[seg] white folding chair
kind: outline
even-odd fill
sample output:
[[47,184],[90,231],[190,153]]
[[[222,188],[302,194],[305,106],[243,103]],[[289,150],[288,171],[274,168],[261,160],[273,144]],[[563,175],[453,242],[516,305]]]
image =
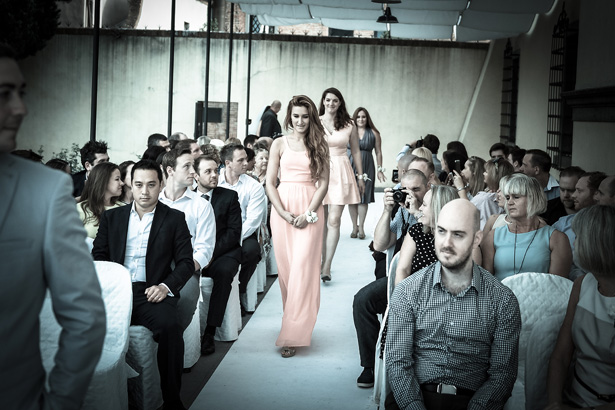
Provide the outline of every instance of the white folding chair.
[[[232,287],[222,324],[216,331],[215,340],[222,341],[233,341],[237,339],[242,327],[241,311],[239,297],[239,282],[238,275],[235,275],[232,283]],[[199,304],[200,328],[204,330],[207,324],[207,318],[209,307],[209,303],[213,286],[213,279],[206,277],[201,277],[201,288],[202,298]]]

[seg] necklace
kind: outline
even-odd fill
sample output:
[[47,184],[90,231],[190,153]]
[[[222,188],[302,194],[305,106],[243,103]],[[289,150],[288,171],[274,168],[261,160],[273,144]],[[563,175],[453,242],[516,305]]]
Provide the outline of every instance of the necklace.
[[538,230],[538,226],[536,230],[535,230],[531,240],[527,247],[522,259],[521,265],[520,266],[519,271],[516,271],[516,256],[517,236],[517,223],[515,226],[515,234],[513,264],[514,262],[513,269],[513,273],[518,275],[521,271],[524,262],[530,247],[534,240],[537,234]]

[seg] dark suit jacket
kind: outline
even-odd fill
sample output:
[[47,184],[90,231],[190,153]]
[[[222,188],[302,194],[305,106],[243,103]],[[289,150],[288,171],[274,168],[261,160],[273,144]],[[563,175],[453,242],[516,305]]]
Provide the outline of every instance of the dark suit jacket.
[[273,135],[281,133],[281,126],[277,119],[277,115],[269,108],[264,113],[261,120],[262,122],[260,130],[260,136],[273,137]]
[[[188,229],[183,212],[172,209],[159,201],[156,207],[148,242],[146,258],[146,282],[147,288],[164,282],[175,296],[179,298],[179,292],[194,272],[194,264],[192,256],[191,236]],[[95,260],[111,261],[124,265],[129,218],[132,204],[107,210],[102,215],[98,232],[94,242],[92,253]],[[175,268],[170,267],[174,260]]]
[[80,197],[83,191],[86,179],[86,171],[84,170],[71,175],[73,182],[73,197]]
[[216,220],[216,243],[212,260],[214,260],[218,257],[225,254],[234,258],[238,261],[241,261],[241,248],[240,244],[242,229],[242,214],[237,192],[232,190],[220,187],[215,187],[211,199],[211,204],[213,208]]

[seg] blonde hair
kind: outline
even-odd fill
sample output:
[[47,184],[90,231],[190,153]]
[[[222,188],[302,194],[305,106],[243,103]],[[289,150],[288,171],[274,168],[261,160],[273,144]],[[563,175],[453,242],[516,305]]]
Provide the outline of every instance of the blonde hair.
[[[449,202],[455,199],[460,198],[458,192],[454,187],[446,185],[436,185],[431,187],[432,197],[429,207],[431,211],[431,219],[430,223],[432,227],[436,227],[437,225],[438,216],[442,208]],[[425,233],[430,232],[433,228],[428,227],[424,224],[423,230]]]
[[514,173],[514,167],[507,160],[498,158],[487,161],[485,164],[485,171],[487,175],[485,182],[488,186],[489,185],[487,181],[491,181],[491,186],[489,186],[490,190],[492,186],[496,187],[500,186],[500,181],[505,177]]
[[581,268],[597,276],[612,277],[615,273],[615,254],[611,245],[615,242],[615,207],[603,205],[595,205],[583,209],[577,213],[572,222],[572,228],[576,235],[576,240],[574,250],[575,256]]
[[428,148],[424,147],[420,147],[415,149],[412,151],[412,154],[418,157],[423,158],[431,162],[433,161],[433,158],[432,153]]
[[304,107],[307,109],[309,118],[308,130],[305,136],[304,142],[310,162],[310,167],[311,175],[314,180],[318,180],[324,172],[328,172],[329,168],[329,149],[328,144],[324,137],[325,133],[324,128],[321,122],[315,105],[311,99],[304,95],[296,95],[288,102],[287,114],[284,123],[284,128],[287,130],[292,129],[292,109],[295,107]]
[[[547,210],[547,201],[546,196],[542,187],[536,178],[530,177],[524,174],[517,173],[509,176],[507,181],[502,190],[502,194],[505,196],[514,195],[527,196],[527,216],[532,217],[541,214]],[[506,201],[506,211],[508,214],[508,201]]]

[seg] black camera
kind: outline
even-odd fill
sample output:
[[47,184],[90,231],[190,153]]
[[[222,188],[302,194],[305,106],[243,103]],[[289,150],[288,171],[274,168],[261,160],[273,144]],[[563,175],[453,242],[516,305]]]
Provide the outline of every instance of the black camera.
[[399,189],[394,189],[392,190],[393,198],[394,201],[401,204],[405,203],[406,197],[407,197],[407,193],[402,190],[402,188],[397,188]]

